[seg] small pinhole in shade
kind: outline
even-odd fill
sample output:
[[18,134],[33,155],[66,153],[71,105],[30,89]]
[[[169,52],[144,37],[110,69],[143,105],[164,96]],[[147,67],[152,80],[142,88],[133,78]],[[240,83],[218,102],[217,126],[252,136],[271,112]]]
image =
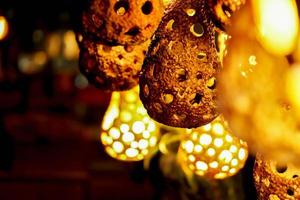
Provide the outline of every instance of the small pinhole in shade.
[[179,82],[182,82],[187,80],[187,73],[185,69],[179,69],[175,72],[177,73],[177,78]]
[[189,102],[193,105],[199,105],[201,101],[203,96],[199,93],[196,93],[196,95],[195,93],[193,99]]
[[116,2],[114,6],[114,10],[117,14],[121,16],[125,14],[129,9],[129,2],[124,0],[123,0]]
[[293,178],[298,178],[300,176],[298,175],[293,175],[292,179]]
[[289,196],[294,196],[294,189],[292,188],[288,188],[287,193]]
[[287,166],[285,165],[278,165],[277,163],[276,167],[276,171],[279,173],[283,173],[287,171]]
[[223,12],[224,12],[227,17],[231,17],[232,13],[232,11],[227,5],[223,4],[222,7]]
[[190,29],[191,33],[195,36],[197,37],[201,37],[204,33],[204,29],[201,23],[196,23],[192,25]]
[[125,35],[135,36],[139,34],[140,32],[140,31],[139,27],[135,26],[136,27],[133,27],[126,32]]
[[146,15],[152,14],[151,13],[153,9],[153,5],[151,1],[146,1],[142,7],[142,12]]

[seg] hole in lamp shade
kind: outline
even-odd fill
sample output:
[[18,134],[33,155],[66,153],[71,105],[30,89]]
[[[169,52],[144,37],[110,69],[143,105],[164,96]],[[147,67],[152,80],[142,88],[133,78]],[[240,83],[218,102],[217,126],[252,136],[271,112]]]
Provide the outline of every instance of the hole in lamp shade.
[[133,52],[134,48],[134,46],[125,45],[124,48],[125,51],[129,53],[132,52]]
[[212,77],[214,78],[210,78],[207,83],[207,87],[211,90],[214,90],[216,87],[216,78]]
[[166,94],[168,93],[164,94],[163,95],[163,100],[165,104],[169,104],[173,102],[174,98],[175,97],[171,94]]
[[146,1],[142,7],[142,11],[145,15],[149,15],[152,11],[153,9],[153,5],[151,1]]
[[136,27],[133,27],[126,32],[125,35],[135,36],[139,34],[140,32],[140,31],[139,27],[135,26]]
[[182,82],[187,80],[187,73],[185,69],[179,69],[175,72],[177,72],[177,78],[179,82]]
[[200,80],[203,79],[203,75],[202,72],[198,72],[196,76],[196,78]]
[[227,5],[223,4],[222,7],[222,9],[225,14],[228,18],[231,17],[232,13],[232,11]]
[[172,19],[167,23],[166,27],[167,29],[172,30],[175,28],[175,24],[174,21],[175,23],[174,19]]
[[187,15],[191,17],[195,15],[196,14],[196,10],[194,9],[187,9],[186,11]]
[[219,40],[219,35],[221,35],[217,32],[219,31],[216,31],[214,37],[214,41],[216,48],[217,52],[220,52],[220,44],[218,40]]
[[120,60],[124,58],[123,57],[120,53],[118,56],[118,57]]
[[197,105],[201,102],[202,98],[202,95],[198,93],[196,93],[195,95],[194,93],[194,97],[191,101],[192,106],[193,105]]
[[292,179],[293,178],[298,178],[300,176],[298,175],[293,175]]
[[293,188],[289,188],[287,191],[287,193],[289,196],[293,196],[294,194],[294,189]]
[[204,29],[202,25],[200,24],[202,23],[195,23],[195,24],[191,26],[190,30],[194,36],[199,37],[201,37],[204,33]]
[[121,16],[125,14],[129,9],[129,4],[128,2],[123,0],[124,1],[120,1],[116,2],[115,7],[114,5],[114,10],[117,14]]
[[285,165],[278,165],[277,163],[276,167],[276,171],[279,173],[283,173],[287,171],[287,166]]

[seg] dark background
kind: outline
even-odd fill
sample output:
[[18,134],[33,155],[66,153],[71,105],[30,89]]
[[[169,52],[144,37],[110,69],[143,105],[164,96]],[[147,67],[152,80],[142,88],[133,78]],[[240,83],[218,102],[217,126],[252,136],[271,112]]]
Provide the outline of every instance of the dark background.
[[[64,199],[77,200],[90,199],[95,200],[132,199],[203,199],[201,195],[193,194],[180,195],[184,183],[164,177],[158,166],[159,154],[153,159],[150,171],[144,171],[142,163],[124,163],[113,160],[107,156],[98,140],[101,120],[109,102],[110,94],[98,90],[91,86],[87,85],[86,80],[78,73],[78,59],[66,59],[62,53],[53,58],[48,57],[41,69],[33,73],[21,69],[24,64],[21,59],[29,59],[37,52],[44,52],[47,47],[47,39],[51,34],[55,34],[62,38],[67,31],[80,28],[80,12],[86,7],[87,1],[83,0],[74,1],[68,0],[0,0],[0,15],[5,16],[8,20],[10,28],[9,35],[4,41],[0,41],[0,200],[7,200],[54,200]],[[236,185],[241,189],[237,190],[236,199],[256,199],[252,179],[252,171],[253,159],[250,159],[244,170],[237,177],[232,179],[233,183],[226,187],[217,185],[214,190],[225,190]],[[33,62],[32,69],[37,68]]]

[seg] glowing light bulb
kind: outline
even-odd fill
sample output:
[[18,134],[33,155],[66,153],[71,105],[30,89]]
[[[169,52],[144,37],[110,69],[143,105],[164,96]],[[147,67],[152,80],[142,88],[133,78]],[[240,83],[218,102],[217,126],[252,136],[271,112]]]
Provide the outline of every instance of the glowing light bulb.
[[5,39],[8,34],[9,30],[9,26],[7,21],[5,17],[4,16],[0,16],[0,41],[4,39]]
[[288,55],[294,50],[298,33],[299,25],[299,21],[297,7],[295,0],[252,0],[254,17],[258,31],[259,35],[259,39],[262,45],[271,53],[278,55]]
[[103,120],[102,125],[101,140],[107,153],[114,158],[125,161],[138,161],[143,159],[157,143],[159,135],[158,128],[154,121],[149,117],[138,97],[138,87],[137,87],[129,91],[123,92],[114,92],[109,106]]
[[[182,142],[180,146],[178,155],[178,159],[183,168],[183,169],[191,171],[198,175],[208,177],[206,178],[222,179],[233,175],[237,173],[243,167],[248,156],[247,144],[234,136],[230,133],[226,121],[221,117],[219,117],[208,125],[195,129],[186,130],[187,137]],[[229,135],[232,140],[225,140]],[[221,129],[224,134],[219,134]]]

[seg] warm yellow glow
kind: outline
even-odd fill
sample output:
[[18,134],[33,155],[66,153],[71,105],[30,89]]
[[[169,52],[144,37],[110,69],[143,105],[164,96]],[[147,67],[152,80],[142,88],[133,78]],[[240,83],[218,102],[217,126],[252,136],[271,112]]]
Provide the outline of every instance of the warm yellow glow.
[[61,51],[62,41],[61,37],[59,33],[53,33],[49,35],[47,39],[47,48],[46,46],[47,53],[50,58],[54,58],[59,56]]
[[299,114],[300,117],[300,64],[296,64],[292,66],[287,73],[286,78],[285,84],[285,88],[288,98],[291,103],[295,108]]
[[209,124],[195,129],[186,129],[186,137],[181,143],[178,153],[178,160],[185,172],[192,173],[210,178],[222,179],[236,174],[244,165],[248,156],[247,144],[243,141],[231,134],[227,123],[223,117],[219,117]]
[[130,148],[126,150],[126,155],[131,158],[133,158],[139,155],[137,154],[139,153],[138,150],[131,148]]
[[196,153],[200,153],[203,149],[204,148],[200,145],[196,145],[195,147],[195,151]]
[[232,166],[237,166],[238,164],[238,160],[237,159],[233,159],[231,163]]
[[195,162],[196,159],[195,156],[191,155],[188,157],[191,162]]
[[188,153],[192,153],[194,148],[194,143],[191,141],[187,141],[185,144],[184,148],[185,148]]
[[47,60],[47,54],[43,51],[39,51],[33,54],[33,63],[38,66],[42,66],[46,64]]
[[200,144],[203,145],[207,146],[207,145],[211,144],[212,140],[212,137],[208,134],[204,134],[200,136]]
[[217,168],[218,166],[218,162],[216,161],[211,162],[209,165],[211,168]]
[[201,161],[197,161],[196,164],[197,169],[200,170],[206,171],[208,168],[208,166],[205,162]]
[[224,131],[222,124],[218,123],[216,123],[215,125],[214,123],[213,130],[216,134],[223,135]]
[[112,146],[114,151],[117,153],[121,153],[124,149],[124,147],[122,143],[117,141],[115,142],[114,142]]
[[223,139],[221,138],[216,138],[214,141],[214,145],[217,147],[221,147],[223,144]]
[[76,40],[76,36],[74,32],[70,30],[65,32],[63,38],[64,36],[64,46],[63,53],[64,57],[68,60],[74,60],[78,58],[79,56],[79,48]]
[[223,179],[227,177],[227,174],[225,173],[219,173],[215,175],[214,178],[217,179]]
[[232,159],[232,157],[233,157],[231,152],[227,150],[223,150],[219,156],[219,160],[225,162],[225,163],[229,163]]
[[241,160],[245,159],[245,158],[247,154],[246,150],[244,149],[240,149],[239,151],[238,158]]
[[[295,67],[288,62],[293,62],[294,57],[276,56],[271,54],[264,49],[254,37],[247,36],[247,32],[238,32],[233,34],[232,39],[228,41],[227,48],[228,53],[224,61],[224,66],[218,77],[219,97],[219,108],[225,116],[236,135],[248,143],[251,147],[252,153],[261,153],[264,157],[281,162],[299,163],[300,150],[299,145],[300,145],[299,112],[292,100],[298,98],[293,96],[299,94],[299,89],[292,89],[293,85],[298,85],[299,77],[287,78],[290,71]],[[241,71],[245,72],[246,76],[240,76]],[[288,79],[296,81],[293,83],[288,83]],[[255,61],[250,57],[255,56]]]
[[213,156],[217,153],[216,152],[213,148],[209,148],[207,151],[207,153],[209,156]]
[[145,149],[149,146],[149,142],[147,140],[143,139],[142,138],[139,142],[139,145],[138,145],[140,149]]
[[253,9],[254,17],[258,30],[259,35],[259,39],[262,45],[270,52],[277,55],[288,55],[294,50],[298,33],[299,25],[297,6],[295,0],[253,0]]
[[229,170],[229,173],[234,174],[236,173],[236,169],[234,168],[233,168]]
[[133,141],[133,143],[132,141],[130,147],[133,148],[138,148],[139,144],[137,141]]
[[132,129],[134,133],[138,134],[142,133],[145,129],[145,126],[143,122],[139,121],[135,122],[134,123]]
[[227,136],[225,138],[227,142],[232,142],[233,141],[233,137],[229,135],[225,135]]
[[166,8],[169,4],[173,3],[171,2],[175,0],[163,0],[163,3]]
[[186,9],[186,12],[188,16],[194,16],[196,14],[196,10],[194,9]]
[[230,150],[230,152],[235,153],[237,152],[237,147],[235,145],[231,145]]
[[114,128],[110,129],[109,132],[110,137],[112,137],[114,139],[119,139],[120,135],[120,131],[118,129]]
[[134,141],[135,139],[134,134],[130,132],[125,132],[127,133],[123,134],[122,139],[125,143],[129,143]]
[[143,106],[138,97],[138,87],[137,87],[129,91],[123,92],[114,92],[112,95],[111,101],[103,120],[102,124],[101,141],[109,155],[114,158],[125,161],[136,161],[143,160],[147,154],[151,152],[157,143],[159,134],[156,123],[147,115]]
[[9,30],[9,26],[7,21],[5,17],[4,16],[0,16],[0,41],[4,39],[5,39],[8,34]]
[[121,132],[124,133],[128,132],[130,130],[130,126],[129,128],[128,124],[122,124],[120,127]]
[[48,60],[47,54],[43,51],[38,51],[31,54],[27,54],[21,55],[18,61],[18,67],[21,72],[25,74],[35,74],[41,72],[44,68]]

